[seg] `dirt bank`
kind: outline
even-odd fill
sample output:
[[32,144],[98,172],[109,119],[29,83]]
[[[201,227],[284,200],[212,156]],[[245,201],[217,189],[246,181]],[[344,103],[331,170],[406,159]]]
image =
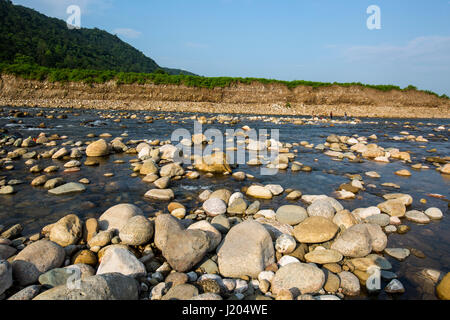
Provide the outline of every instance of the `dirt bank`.
[[319,88],[300,86],[291,90],[281,84],[267,84],[255,83],[251,85],[238,84],[229,87],[210,89],[171,85],[118,85],[114,82],[92,85],[80,83],[51,83],[44,81],[31,81],[9,75],[0,75],[0,105],[78,108],[118,109],[172,111],[197,112],[273,114],[288,115],[327,115],[332,111],[335,116],[343,116],[346,111],[348,115],[359,117],[438,118],[450,118],[450,100],[440,98],[426,93],[415,91],[402,92],[395,90],[384,92],[373,89],[356,86],[348,87],[335,86]]

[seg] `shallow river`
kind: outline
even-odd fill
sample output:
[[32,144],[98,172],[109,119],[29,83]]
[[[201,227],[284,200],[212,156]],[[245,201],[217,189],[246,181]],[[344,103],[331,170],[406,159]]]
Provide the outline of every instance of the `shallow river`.
[[[433,268],[445,273],[450,272],[450,220],[447,201],[426,195],[439,194],[449,198],[450,176],[438,173],[432,164],[425,161],[425,157],[432,156],[446,157],[450,155],[450,145],[448,141],[450,120],[436,119],[409,120],[405,119],[362,119],[362,123],[354,124],[347,123],[331,126],[327,123],[301,125],[263,121],[269,117],[253,120],[254,116],[239,115],[240,122],[234,125],[216,123],[203,125],[203,129],[214,128],[224,131],[229,128],[238,129],[245,125],[255,129],[280,129],[280,142],[299,143],[304,140],[316,145],[324,142],[329,134],[369,136],[376,133],[378,139],[375,143],[385,148],[392,147],[411,152],[412,164],[421,163],[430,166],[429,170],[413,170],[409,164],[394,160],[389,163],[382,163],[366,160],[362,163],[353,163],[347,160],[335,161],[318,150],[297,146],[290,150],[298,150],[295,160],[313,168],[313,172],[292,172],[286,169],[273,176],[262,176],[258,167],[240,165],[238,169],[255,176],[254,180],[237,181],[228,176],[215,176],[210,178],[203,175],[197,180],[184,179],[170,182],[175,195],[175,201],[181,202],[190,210],[201,206],[197,199],[198,194],[204,189],[226,188],[232,191],[240,191],[241,187],[256,182],[264,184],[275,183],[287,188],[298,189],[304,194],[331,194],[342,184],[350,181],[344,174],[360,174],[366,184],[374,184],[377,188],[369,188],[359,193],[360,197],[353,200],[339,200],[346,209],[352,210],[359,207],[375,206],[384,201],[382,194],[398,192],[410,194],[415,201],[409,209],[424,210],[430,207],[439,207],[444,214],[444,219],[421,225],[402,219],[402,223],[410,226],[411,230],[405,234],[388,234],[388,247],[416,248],[425,253],[426,258],[419,258],[411,254],[405,261],[401,262],[386,256],[393,266],[393,270],[406,288],[406,294],[391,296],[383,292],[377,295],[362,294],[356,298],[371,299],[435,299],[434,286],[418,274],[424,268]],[[91,182],[84,193],[60,197],[50,195],[44,188],[31,188],[30,183],[37,175],[30,174],[22,160],[14,161],[15,170],[10,171],[0,170],[0,176],[21,180],[25,183],[14,186],[17,192],[9,196],[0,196],[0,224],[7,226],[17,223],[23,224],[25,236],[39,231],[42,227],[59,219],[69,213],[75,213],[82,217],[98,217],[108,208],[119,203],[133,203],[142,208],[147,216],[152,216],[158,210],[165,210],[168,203],[158,203],[144,198],[144,194],[150,189],[150,185],[145,183],[138,177],[132,177],[129,160],[137,157],[130,154],[114,154],[104,159],[99,167],[82,166],[82,170],[74,173],[62,173],[64,161],[48,159],[39,160],[44,167],[55,164],[61,167],[60,171],[48,175],[56,177],[63,176],[66,182],[76,182],[82,178],[88,178]],[[185,128],[193,132],[193,120],[189,119],[194,114],[185,114],[129,111],[137,115],[137,119],[121,119],[120,123],[105,118],[100,115],[117,115],[117,111],[72,111],[67,114],[67,119],[56,119],[61,112],[51,109],[13,109],[35,113],[42,111],[47,115],[55,111],[55,119],[41,117],[14,118],[9,115],[10,108],[4,107],[0,113],[0,128],[7,129],[9,133],[35,137],[42,132],[69,136],[65,141],[94,140],[86,138],[87,133],[101,134],[107,132],[114,138],[126,132],[129,136],[124,138],[124,142],[131,139],[168,140],[175,128]],[[283,195],[268,201],[261,201],[261,209],[276,209],[281,205],[291,203]],[[392,140],[393,136],[401,136],[401,130],[416,136],[421,135],[428,139],[427,143]],[[399,177],[393,173],[401,169],[407,169],[412,172],[412,177]],[[369,178],[363,174],[368,171],[376,171],[382,176],[378,179]],[[385,181],[400,185],[400,190],[381,186]],[[143,122],[145,116],[157,117],[152,124]],[[102,176],[106,172],[113,172],[115,176],[108,178]],[[438,132],[432,130],[443,125],[446,129]],[[37,128],[42,121],[48,127],[44,129]],[[125,160],[123,164],[112,163],[117,159]],[[426,199],[426,204],[421,204],[420,199]],[[427,152],[434,147],[437,152]],[[64,141],[58,140],[58,146]],[[173,125],[172,120],[179,120]],[[205,114],[206,118],[214,116]],[[436,136],[429,137],[430,132]]]

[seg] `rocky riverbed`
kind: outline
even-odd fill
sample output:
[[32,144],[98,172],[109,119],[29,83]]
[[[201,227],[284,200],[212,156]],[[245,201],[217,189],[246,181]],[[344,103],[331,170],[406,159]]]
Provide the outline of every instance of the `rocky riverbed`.
[[[0,299],[21,300],[96,299],[188,300],[227,300],[450,299],[450,246],[448,214],[450,174],[448,134],[449,120],[324,119],[281,116],[226,115],[145,112],[141,111],[69,110],[1,107],[0,116]],[[192,163],[183,163],[189,156],[170,138],[175,129],[193,130],[195,121],[202,124],[204,130],[215,128],[223,132],[225,145],[200,158],[192,156]],[[180,141],[183,148],[207,150],[213,142],[202,133]],[[279,137],[262,142],[252,138],[252,129],[279,130]],[[244,150],[245,161],[238,165],[224,152]],[[242,129],[231,136],[224,133],[227,129]],[[272,159],[264,153],[275,150],[278,154]],[[264,174],[263,168],[277,171],[272,175]]]

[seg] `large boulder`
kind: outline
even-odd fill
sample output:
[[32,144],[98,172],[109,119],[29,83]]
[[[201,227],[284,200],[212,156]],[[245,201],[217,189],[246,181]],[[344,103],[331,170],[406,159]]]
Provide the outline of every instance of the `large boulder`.
[[333,223],[340,227],[343,226],[344,228],[348,228],[358,223],[358,222],[354,215],[347,210],[343,209],[345,210],[338,211],[333,218]]
[[386,248],[388,240],[386,235],[380,225],[368,223],[364,224],[355,225],[353,230],[359,230],[363,233],[365,228],[369,234],[372,247],[372,250],[376,252],[381,252]]
[[142,245],[148,243],[151,239],[153,235],[154,231],[153,225],[146,217],[139,215],[130,218],[126,223],[119,231],[119,236],[123,244],[135,246]]
[[6,260],[15,254],[17,251],[15,248],[7,245],[0,244],[0,260]]
[[272,280],[272,292],[276,295],[283,290],[289,290],[295,296],[302,294],[316,293],[322,288],[325,283],[325,275],[323,271],[315,266],[303,263],[293,262],[282,267],[276,272],[275,276]]
[[142,210],[136,206],[131,204],[120,204],[110,208],[103,213],[100,217],[98,223],[99,221],[99,226],[100,230],[112,230],[117,231],[121,229],[121,228],[125,226],[129,219],[137,215],[143,215]]
[[307,212],[303,207],[295,205],[286,205],[279,207],[277,211],[276,212],[276,219],[281,223],[287,224],[293,226],[294,226],[304,221],[308,216]]
[[8,261],[0,260],[0,295],[2,295],[5,291],[11,287],[13,283],[12,272],[12,268]]
[[195,159],[194,166],[196,170],[213,173],[227,173],[225,172],[231,173],[232,171],[227,161],[226,154],[222,152],[217,152],[203,157],[197,156]]
[[52,226],[50,233],[50,240],[62,246],[62,247],[66,247],[70,245],[77,244],[78,240],[82,237],[82,224],[79,218],[74,214],[69,214],[61,219]]
[[111,273],[120,273],[127,276],[136,277],[142,276],[146,275],[146,270],[144,265],[128,250],[124,248],[114,246],[107,249],[104,254],[102,258],[96,274],[98,275],[102,274]]
[[338,251],[347,257],[352,257],[356,258],[363,257],[367,256],[372,250],[372,243],[370,235],[368,231],[364,226],[360,225],[354,225],[339,235],[332,245],[331,249]]
[[205,232],[209,239],[209,247],[208,251],[210,252],[216,249],[216,248],[220,243],[222,239],[222,235],[212,224],[205,220],[201,220],[191,225],[186,229],[191,230],[201,230]]
[[256,278],[260,272],[270,265],[275,262],[274,253],[275,253],[271,236],[265,228],[260,223],[248,220],[233,227],[226,236],[223,243],[218,252],[218,260],[219,270],[222,275],[226,277],[233,277],[250,276]]
[[86,155],[89,157],[101,157],[106,156],[110,153],[109,147],[107,143],[104,139],[100,139],[88,145],[86,149]]
[[329,219],[333,219],[335,212],[336,211],[332,205],[328,200],[329,199],[316,199],[312,204],[308,206],[307,210],[308,214],[310,217],[315,216],[320,216]]
[[8,298],[8,300],[19,301],[27,301],[31,300],[40,293],[42,286],[40,285],[33,285],[26,287]]
[[218,198],[210,198],[204,202],[202,207],[208,215],[214,217],[223,214],[227,211],[227,207],[226,203],[222,200]]
[[43,274],[39,278],[39,284],[50,287],[55,287],[66,284],[75,279],[84,279],[95,274],[95,270],[91,266],[84,264],[76,264],[63,268],[57,268],[50,270]]
[[358,278],[352,273],[347,271],[343,271],[338,274],[338,275],[340,279],[341,288],[342,288],[344,294],[350,296],[355,296],[360,294],[360,282]]
[[309,217],[299,224],[294,228],[294,235],[297,240],[302,243],[320,243],[328,241],[334,238],[339,229],[339,227],[329,219],[319,216],[312,216],[314,217]]
[[190,270],[195,265],[201,261],[210,248],[210,239],[205,231],[194,229],[185,230],[177,218],[167,214],[162,214],[157,217],[155,221],[155,245],[161,250],[163,255],[174,270],[180,272],[184,272]]
[[25,247],[14,259],[12,263],[14,279],[21,285],[23,286],[35,283],[41,274],[51,269],[60,267],[63,264],[65,256],[65,251],[61,246],[51,241],[45,240],[40,240]]
[[82,279],[79,283],[79,287],[76,286],[72,287],[66,285],[62,285],[49,290],[36,296],[33,300],[137,300],[139,293],[139,283],[134,278],[117,273],[110,273],[108,274],[97,275]]
[[284,224],[279,222],[279,221],[272,219],[268,219],[263,217],[259,217],[254,221],[256,221],[262,224],[264,228],[268,231],[274,241],[283,234],[293,235],[293,227],[288,224]]

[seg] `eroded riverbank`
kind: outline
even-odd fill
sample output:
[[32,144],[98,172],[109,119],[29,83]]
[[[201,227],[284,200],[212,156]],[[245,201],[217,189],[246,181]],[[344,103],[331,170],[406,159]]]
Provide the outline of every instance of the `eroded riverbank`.
[[237,84],[222,88],[218,87],[213,89],[189,87],[183,85],[121,84],[112,81],[104,84],[60,83],[27,80],[9,75],[0,75],[0,105],[62,108],[151,111],[250,114],[287,115],[304,115],[329,116],[330,112],[337,116],[365,117],[400,118],[450,118],[450,100],[419,91],[383,91],[355,86],[344,87],[335,85],[328,87],[314,88],[302,85],[291,90],[284,85],[255,83],[250,85]]

